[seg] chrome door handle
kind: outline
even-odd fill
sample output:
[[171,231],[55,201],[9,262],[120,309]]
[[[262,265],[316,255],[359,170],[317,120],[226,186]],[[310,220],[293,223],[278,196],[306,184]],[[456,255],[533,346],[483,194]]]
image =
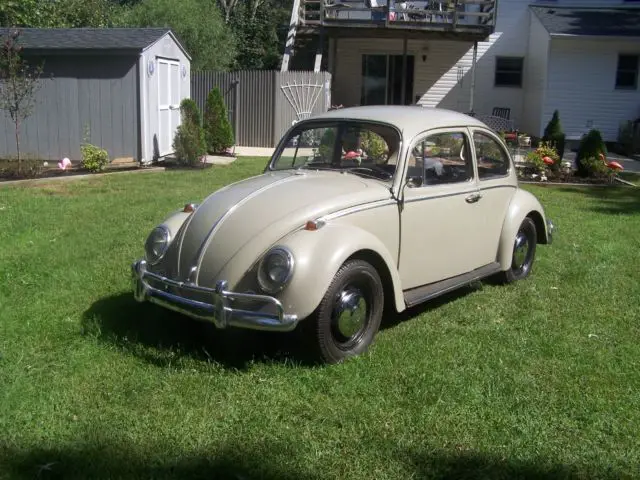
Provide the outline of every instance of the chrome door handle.
[[480,200],[482,196],[480,193],[473,193],[465,198],[465,201],[468,203],[474,203]]

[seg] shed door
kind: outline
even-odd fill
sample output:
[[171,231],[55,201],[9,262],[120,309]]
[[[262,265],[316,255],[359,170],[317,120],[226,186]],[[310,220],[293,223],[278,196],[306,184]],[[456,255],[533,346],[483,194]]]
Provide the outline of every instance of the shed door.
[[159,127],[159,150],[160,156],[168,155],[173,152],[172,145],[173,140],[177,128],[180,123],[180,67],[179,62],[163,59],[158,59],[159,103],[159,113],[158,117]]

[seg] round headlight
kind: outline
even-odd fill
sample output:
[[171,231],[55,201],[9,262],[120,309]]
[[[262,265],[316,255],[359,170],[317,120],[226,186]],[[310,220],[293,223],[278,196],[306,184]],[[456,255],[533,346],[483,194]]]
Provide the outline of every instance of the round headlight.
[[157,226],[151,233],[147,239],[145,246],[146,259],[152,265],[159,262],[167,251],[171,238],[169,230],[164,226]]
[[275,247],[266,254],[261,261],[258,268],[258,281],[262,289],[268,293],[275,293],[282,289],[290,279],[293,273],[294,263],[294,258],[291,252],[287,249],[283,247]]

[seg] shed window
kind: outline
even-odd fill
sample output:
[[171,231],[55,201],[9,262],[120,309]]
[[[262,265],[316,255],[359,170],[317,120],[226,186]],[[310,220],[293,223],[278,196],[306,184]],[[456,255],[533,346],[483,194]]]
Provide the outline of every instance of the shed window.
[[523,64],[523,57],[496,57],[495,80],[495,86],[501,86],[520,87],[522,86]]
[[639,55],[619,55],[616,74],[616,88],[621,89],[633,89],[637,88],[638,73],[639,65]]

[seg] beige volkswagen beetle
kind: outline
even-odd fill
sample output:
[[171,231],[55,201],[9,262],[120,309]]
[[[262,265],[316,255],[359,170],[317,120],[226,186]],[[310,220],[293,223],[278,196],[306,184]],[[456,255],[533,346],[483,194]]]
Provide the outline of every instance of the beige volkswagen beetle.
[[380,326],[384,306],[398,312],[479,279],[491,276],[510,282],[529,276],[538,244],[551,244],[553,228],[537,198],[518,187],[514,165],[502,140],[483,123],[472,117],[446,110],[408,106],[374,106],[335,110],[295,124],[279,143],[263,174],[226,186],[207,197],[199,205],[189,204],[169,217],[151,232],[145,244],[146,257],[132,264],[135,296],[138,301],[149,301],[198,319],[212,321],[218,328],[235,327],[280,331],[301,330],[320,360],[333,363],[363,352],[372,342]]

